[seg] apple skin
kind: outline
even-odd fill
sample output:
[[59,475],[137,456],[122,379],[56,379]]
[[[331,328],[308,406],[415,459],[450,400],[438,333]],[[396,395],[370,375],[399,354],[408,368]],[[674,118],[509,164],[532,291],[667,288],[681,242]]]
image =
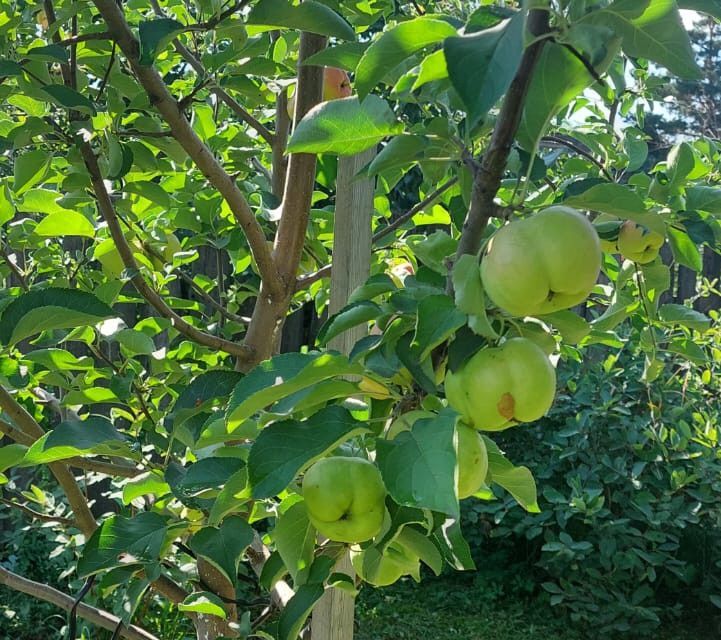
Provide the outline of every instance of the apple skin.
[[[594,226],[601,225],[608,223],[615,223],[620,225],[620,220],[615,216],[606,213],[602,213],[595,218],[593,222]],[[599,236],[600,244],[603,253],[614,254],[618,253],[618,248],[615,241],[605,239]]]
[[303,495],[310,520],[320,534],[333,541],[349,543],[359,543],[370,539],[379,533],[382,527],[385,514],[385,502],[386,490],[379,470],[373,463],[361,458],[335,456],[322,459],[314,463],[305,474],[302,484]]
[[[333,67],[324,67],[323,82],[323,90],[322,101],[328,101],[348,97],[352,95],[352,87],[348,73],[344,70]],[[290,118],[293,119],[295,108],[295,94],[288,99],[287,111]]]
[[515,316],[528,316],[541,315],[572,307],[583,301],[596,283],[600,270],[602,256],[598,234],[587,218],[572,208],[563,206],[552,206],[526,219],[506,225],[497,231],[488,242],[481,264],[481,275],[485,291],[496,306]]
[[477,431],[461,422],[456,425],[457,441],[457,458],[458,472],[457,487],[459,499],[467,498],[479,491],[484,484],[488,469],[488,459],[487,450],[484,440]]
[[618,248],[621,254],[626,258],[634,262],[641,264],[646,264],[655,260],[665,240],[664,236],[656,232],[648,230],[630,220],[628,220],[621,225],[618,240]]
[[323,101],[327,101],[351,96],[352,89],[348,73],[344,70],[333,67],[325,67],[323,81]]
[[549,410],[555,397],[556,381],[555,369],[542,349],[529,339],[518,337],[509,339],[501,347],[483,349],[474,355],[456,371],[448,373],[445,380],[445,391],[448,404],[462,416],[463,421],[476,429],[490,431],[499,431],[523,422],[531,422],[540,418]]
[[351,549],[350,555],[352,565],[359,577],[370,584],[379,587],[387,586],[394,583],[404,575],[417,575],[420,569],[418,557],[411,554],[401,545],[395,541],[387,545],[383,554],[375,546],[364,550]]

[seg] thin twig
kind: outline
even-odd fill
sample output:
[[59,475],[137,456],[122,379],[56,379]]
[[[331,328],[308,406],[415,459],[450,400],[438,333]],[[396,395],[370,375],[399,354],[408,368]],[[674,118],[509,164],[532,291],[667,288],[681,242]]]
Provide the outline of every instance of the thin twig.
[[54,522],[66,526],[72,526],[74,523],[73,519],[41,513],[32,509],[26,505],[0,497],[0,503],[19,510],[34,519],[46,522]]
[[[40,600],[51,603],[66,611],[70,611],[74,604],[74,598],[50,586],[30,580],[9,570],[4,567],[0,566],[0,584]],[[81,602],[77,607],[78,615],[83,618],[102,628],[112,631],[121,623],[121,619],[103,610]],[[121,629],[121,637],[131,640],[160,640],[156,636],[136,625],[130,625]]]
[[545,143],[552,143],[546,146],[563,146],[573,151],[579,155],[585,158],[597,166],[602,173],[609,181],[613,181],[613,178],[601,161],[594,157],[590,152],[586,150],[578,143],[574,140],[570,139],[565,136],[548,135],[541,138],[541,146]]
[[12,272],[17,278],[20,285],[25,291],[29,291],[29,286],[24,273],[13,261],[7,251],[4,245],[0,241],[0,256]]
[[55,44],[65,47],[75,45],[83,42],[99,40],[111,40],[111,34],[107,31],[102,31],[100,32],[95,32],[76,35],[66,39],[58,40]]

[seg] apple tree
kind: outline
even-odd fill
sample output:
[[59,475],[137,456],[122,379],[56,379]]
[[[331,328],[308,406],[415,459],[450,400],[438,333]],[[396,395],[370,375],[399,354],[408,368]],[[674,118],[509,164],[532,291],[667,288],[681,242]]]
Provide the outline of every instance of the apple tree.
[[[0,405],[2,509],[16,509],[35,526],[53,526],[78,561],[66,571],[73,591],[64,594],[0,566],[0,583],[68,610],[67,637],[75,637],[78,616],[124,638],[156,638],[142,614],[148,602],[167,601],[193,624],[198,638],[243,637],[296,638],[325,592],[354,594],[364,584],[381,587],[408,575],[474,567],[460,527],[459,498],[491,499],[507,490],[530,513],[538,510],[533,470],[515,465],[503,455],[498,432],[540,419],[557,395],[555,368],[593,343],[619,349],[638,344],[647,382],[715,356],[693,342],[711,321],[688,304],[663,303],[677,264],[700,271],[703,252],[718,250],[720,146],[710,139],[680,141],[664,161],[649,167],[641,125],[655,94],[650,71],[655,64],[682,78],[699,74],[679,10],[694,9],[721,19],[721,8],[713,0],[540,0],[466,3],[333,0],[141,1],[44,2],[0,5],[0,145],[0,277]],[[338,179],[344,157],[379,149],[353,178],[373,185],[372,248],[368,278],[317,332],[293,319],[327,311],[331,273],[351,258],[334,250],[334,206],[353,184]],[[345,354],[327,345],[359,325],[364,333]],[[667,243],[673,260],[664,262],[658,253]],[[343,628],[333,638],[350,638],[353,628]]]

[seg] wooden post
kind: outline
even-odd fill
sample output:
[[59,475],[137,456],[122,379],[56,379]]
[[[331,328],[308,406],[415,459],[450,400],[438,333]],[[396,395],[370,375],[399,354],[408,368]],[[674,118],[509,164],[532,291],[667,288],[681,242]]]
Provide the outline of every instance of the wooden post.
[[[331,287],[329,311],[332,315],[345,306],[351,292],[368,278],[370,269],[371,241],[371,219],[373,210],[374,180],[365,178],[356,179],[356,174],[377,154],[374,148],[358,155],[339,158],[338,166]],[[354,629],[354,597],[339,589],[328,589],[312,613],[311,640],[352,640]],[[330,342],[330,347],[347,354],[358,339],[366,333],[364,326],[358,326],[343,333]],[[355,575],[347,552],[335,566],[335,571]]]

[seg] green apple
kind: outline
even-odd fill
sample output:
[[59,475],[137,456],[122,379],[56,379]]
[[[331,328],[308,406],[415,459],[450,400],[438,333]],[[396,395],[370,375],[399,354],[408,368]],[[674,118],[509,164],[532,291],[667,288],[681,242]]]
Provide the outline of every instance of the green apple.
[[419,576],[420,566],[419,558],[398,542],[394,541],[387,545],[383,553],[376,547],[372,546],[363,550],[351,549],[351,562],[356,572],[364,581],[379,587],[387,586],[394,583],[404,575]]
[[463,499],[469,497],[477,492],[483,486],[488,470],[488,457],[485,442],[478,432],[460,421],[456,426],[457,439],[456,446],[458,472],[457,481],[458,498]]
[[544,415],[552,405],[555,395],[556,379],[555,370],[544,351],[532,341],[526,338],[516,337],[508,340],[499,347],[483,349],[475,354],[456,371],[448,373],[445,380],[445,391],[448,404],[460,414],[464,422],[480,430],[496,431],[505,429],[518,423],[535,421]]
[[659,251],[665,240],[664,236],[656,232],[648,230],[632,221],[628,220],[621,225],[618,240],[618,248],[621,254],[626,258],[634,262],[641,264],[645,264],[653,261],[658,255]]
[[302,484],[303,495],[310,520],[320,534],[333,541],[352,543],[362,542],[371,539],[380,532],[384,520],[386,490],[379,470],[373,463],[361,458],[336,456],[322,459],[314,463],[305,474]]
[[541,315],[572,307],[583,301],[596,283],[600,271],[601,252],[598,234],[587,218],[574,209],[563,206],[552,206],[526,219],[508,224],[496,232],[487,244],[481,264],[481,276],[485,291],[494,304],[514,316]]

